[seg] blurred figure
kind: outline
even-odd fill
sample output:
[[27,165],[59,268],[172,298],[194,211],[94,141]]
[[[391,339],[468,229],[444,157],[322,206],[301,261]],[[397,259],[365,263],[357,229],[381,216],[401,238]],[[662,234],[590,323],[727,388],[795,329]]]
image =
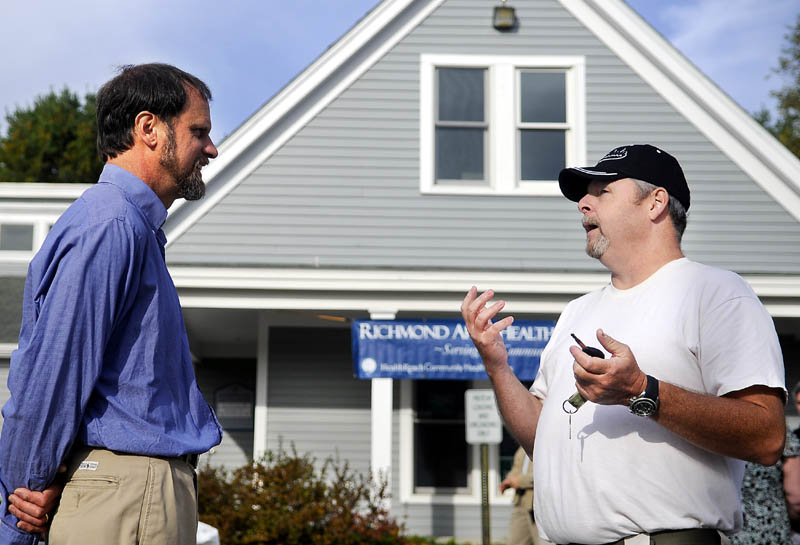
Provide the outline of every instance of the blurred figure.
[[747,463],[742,486],[742,500],[744,523],[741,530],[730,537],[731,545],[749,545],[757,543],[763,545],[783,545],[794,541],[791,535],[790,517],[796,517],[800,508],[800,439],[788,429],[785,446],[781,459],[773,467],[750,462]]
[[501,493],[512,487],[515,491],[513,501],[514,506],[510,521],[508,541],[509,545],[540,545],[541,541],[539,538],[535,523],[533,504],[534,493],[533,486],[533,464],[521,446],[515,453],[512,467],[505,479],[498,485]]

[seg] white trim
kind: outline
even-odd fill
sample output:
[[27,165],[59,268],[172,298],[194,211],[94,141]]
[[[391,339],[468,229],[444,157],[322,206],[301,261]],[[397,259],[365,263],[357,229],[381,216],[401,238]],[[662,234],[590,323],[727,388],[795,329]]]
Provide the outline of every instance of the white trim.
[[[176,240],[194,223],[218,203],[297,132],[382,57],[441,4],[445,0],[431,0],[412,16],[392,35],[386,38],[358,64],[352,67],[348,65],[358,52],[368,46],[388,26],[417,0],[385,0],[278,94],[220,145],[219,157],[210,163],[205,172],[210,190],[205,200],[197,201],[188,214],[174,222],[168,218],[165,224],[168,246]],[[284,129],[263,149],[249,157],[230,174],[224,170],[242,156],[281,120],[305,103],[313,90],[325,89],[324,95],[314,100],[303,113]],[[342,79],[330,88],[323,87],[338,70],[345,70]],[[171,217],[185,205],[185,200],[179,200],[171,208]]]
[[[168,268],[177,288],[197,288],[227,290],[294,290],[331,292],[336,291],[403,292],[445,292],[463,295],[474,284],[481,290],[492,288],[498,293],[545,294],[582,294],[608,283],[610,277],[608,272],[564,273],[551,273],[453,270],[347,269],[220,267],[194,267],[172,266]],[[788,276],[770,278],[754,277],[773,286],[781,294],[793,293],[800,296],[800,277]],[[370,308],[371,312],[397,311],[393,306],[379,305]]]
[[[374,480],[380,486],[385,480],[387,495],[384,506],[387,510],[391,507],[392,463],[392,447],[393,391],[393,380],[389,378],[376,378],[371,380],[371,472]],[[370,320],[394,320],[397,312],[383,311],[370,311]]]
[[[796,192],[800,187],[800,161],[756,122],[623,2],[614,0],[593,3],[591,8],[584,0],[559,0],[564,7],[679,112],[793,217],[800,222],[800,195]],[[624,28],[631,36],[623,36],[616,28]],[[656,65],[651,59],[657,59],[661,66]],[[614,26],[606,19],[614,21]]]
[[0,343],[0,358],[10,358],[13,351],[15,351],[18,347],[18,343]]
[[399,437],[399,469],[400,503],[408,503],[413,494],[413,423],[412,380],[400,380]]
[[52,183],[37,183],[0,183],[0,198],[7,199],[12,199],[16,198],[25,199],[34,199],[55,200],[59,199],[70,200],[74,200],[95,184]]
[[[3,224],[20,225],[29,225],[33,227],[32,240],[32,248],[30,251],[24,250],[22,251],[0,250],[0,262],[13,263],[28,263],[40,248],[44,241],[52,225],[56,222],[63,210],[52,213],[42,213],[38,211],[29,214],[14,212],[0,214],[0,230]],[[18,208],[17,204],[14,204],[14,208]]]
[[[212,308],[294,310],[330,310],[396,314],[402,312],[458,313],[465,293],[474,284],[481,291],[491,288],[508,302],[504,312],[514,315],[532,314],[559,315],[570,300],[609,283],[609,273],[507,273],[499,271],[448,271],[280,268],[276,269],[171,267],[171,272],[183,307],[188,308]],[[786,275],[743,275],[773,317],[800,317],[800,276]]]
[[[609,272],[571,272],[557,273],[445,270],[361,269],[265,268],[239,267],[195,267],[171,266],[170,272],[176,287],[190,289],[247,290],[300,290],[305,291],[436,292],[463,294],[474,284],[481,290],[491,288],[499,293],[580,295],[607,284],[610,279]],[[741,275],[760,297],[777,297],[800,298],[800,275],[765,274],[748,275]],[[370,308],[372,312],[396,312],[395,307],[380,305]]]
[[[556,56],[420,54],[420,191],[424,194],[522,196],[561,196],[557,181],[520,181],[518,130],[519,93],[518,74],[520,69],[552,68],[565,70],[566,80],[567,117],[563,125],[566,130],[565,160],[567,164],[584,164],[586,148],[585,83],[585,57],[572,55]],[[466,67],[483,68],[487,70],[486,92],[488,127],[486,139],[487,145],[485,167],[487,181],[477,184],[467,179],[463,183],[435,183],[435,121],[436,101],[435,71],[437,67]]]
[[257,365],[255,390],[256,394],[254,418],[253,451],[253,459],[258,460],[264,456],[268,447],[267,435],[268,427],[268,364],[269,342],[269,324],[263,312],[259,312],[258,317]]
[[[371,382],[371,469],[372,475],[377,483],[387,482],[387,492],[391,492],[392,427],[393,393],[393,378],[373,378]],[[385,508],[391,507],[390,499],[386,499]],[[390,493],[386,498],[391,498]]]

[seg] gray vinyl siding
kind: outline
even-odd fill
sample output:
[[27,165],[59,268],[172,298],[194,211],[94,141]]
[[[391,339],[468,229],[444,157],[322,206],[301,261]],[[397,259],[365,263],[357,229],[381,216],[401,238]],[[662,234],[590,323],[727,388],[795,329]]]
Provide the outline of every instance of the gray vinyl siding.
[[[252,359],[213,359],[202,361],[195,366],[195,372],[198,385],[207,402],[214,408],[215,393],[218,389],[233,385],[245,386],[254,389],[256,374],[256,361]],[[202,463],[208,463],[231,470],[242,466],[252,460],[253,450],[253,430],[227,430],[223,428],[223,435],[222,442],[200,458]]]
[[371,381],[355,379],[353,375],[349,328],[290,328],[270,327],[268,384],[267,433],[268,448],[274,450],[281,447],[289,451],[293,446],[299,454],[309,454],[321,463],[330,458],[347,461],[352,470],[366,474],[370,469],[371,435]]
[[448,0],[331,103],[175,243],[167,254],[171,264],[230,264],[260,266],[490,268],[506,270],[598,270],[600,265],[583,254],[584,238],[574,203],[559,197],[504,197],[421,195],[419,191],[419,56],[424,53],[523,55],[586,55],[587,160],[592,164],[613,146],[649,141],[675,154],[683,165],[694,193],[684,247],[689,258],[742,272],[794,273],[800,265],[800,228],[795,220],[657,93],[554,0],[520,0],[514,3],[521,24],[517,33],[499,34],[490,27],[491,8],[482,0]]

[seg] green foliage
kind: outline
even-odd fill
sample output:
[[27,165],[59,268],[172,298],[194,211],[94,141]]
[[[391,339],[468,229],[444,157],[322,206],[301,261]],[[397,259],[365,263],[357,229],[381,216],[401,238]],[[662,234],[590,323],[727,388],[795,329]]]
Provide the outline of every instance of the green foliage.
[[0,182],[72,182],[95,183],[103,167],[96,150],[96,100],[94,94],[87,94],[82,103],[77,95],[65,88],[59,93],[52,91],[36,98],[31,108],[19,108],[5,116],[8,124],[6,136],[0,137]]
[[774,69],[775,73],[782,75],[786,84],[780,89],[771,93],[778,101],[777,118],[773,121],[769,112],[763,109],[754,115],[755,119],[774,135],[791,151],[800,158],[800,14],[797,20],[785,37],[787,44],[782,50],[778,68]]
[[328,458],[316,472],[315,460],[307,455],[299,456],[293,450],[291,455],[281,449],[277,452],[269,451],[262,460],[253,462],[230,473],[210,466],[203,467],[198,474],[200,520],[219,529],[221,543],[228,545],[367,545],[423,545],[434,543],[430,540],[401,536],[402,526],[393,520],[383,506],[387,496],[386,487],[377,485],[365,476],[351,471],[347,465]]

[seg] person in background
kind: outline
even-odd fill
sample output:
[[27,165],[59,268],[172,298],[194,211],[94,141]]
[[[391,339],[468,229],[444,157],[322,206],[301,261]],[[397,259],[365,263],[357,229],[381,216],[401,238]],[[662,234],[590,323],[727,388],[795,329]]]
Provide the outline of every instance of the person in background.
[[791,533],[790,514],[797,515],[800,504],[800,439],[788,429],[782,458],[775,465],[767,466],[751,462],[746,464],[742,487],[742,502],[744,522],[741,530],[730,537],[731,545],[785,545],[792,540]]
[[533,480],[533,464],[521,446],[515,451],[512,467],[504,480],[500,483],[499,488],[501,494],[510,488],[514,490],[513,506],[509,527],[509,545],[540,545],[538,533],[535,523],[533,501],[534,497]]

